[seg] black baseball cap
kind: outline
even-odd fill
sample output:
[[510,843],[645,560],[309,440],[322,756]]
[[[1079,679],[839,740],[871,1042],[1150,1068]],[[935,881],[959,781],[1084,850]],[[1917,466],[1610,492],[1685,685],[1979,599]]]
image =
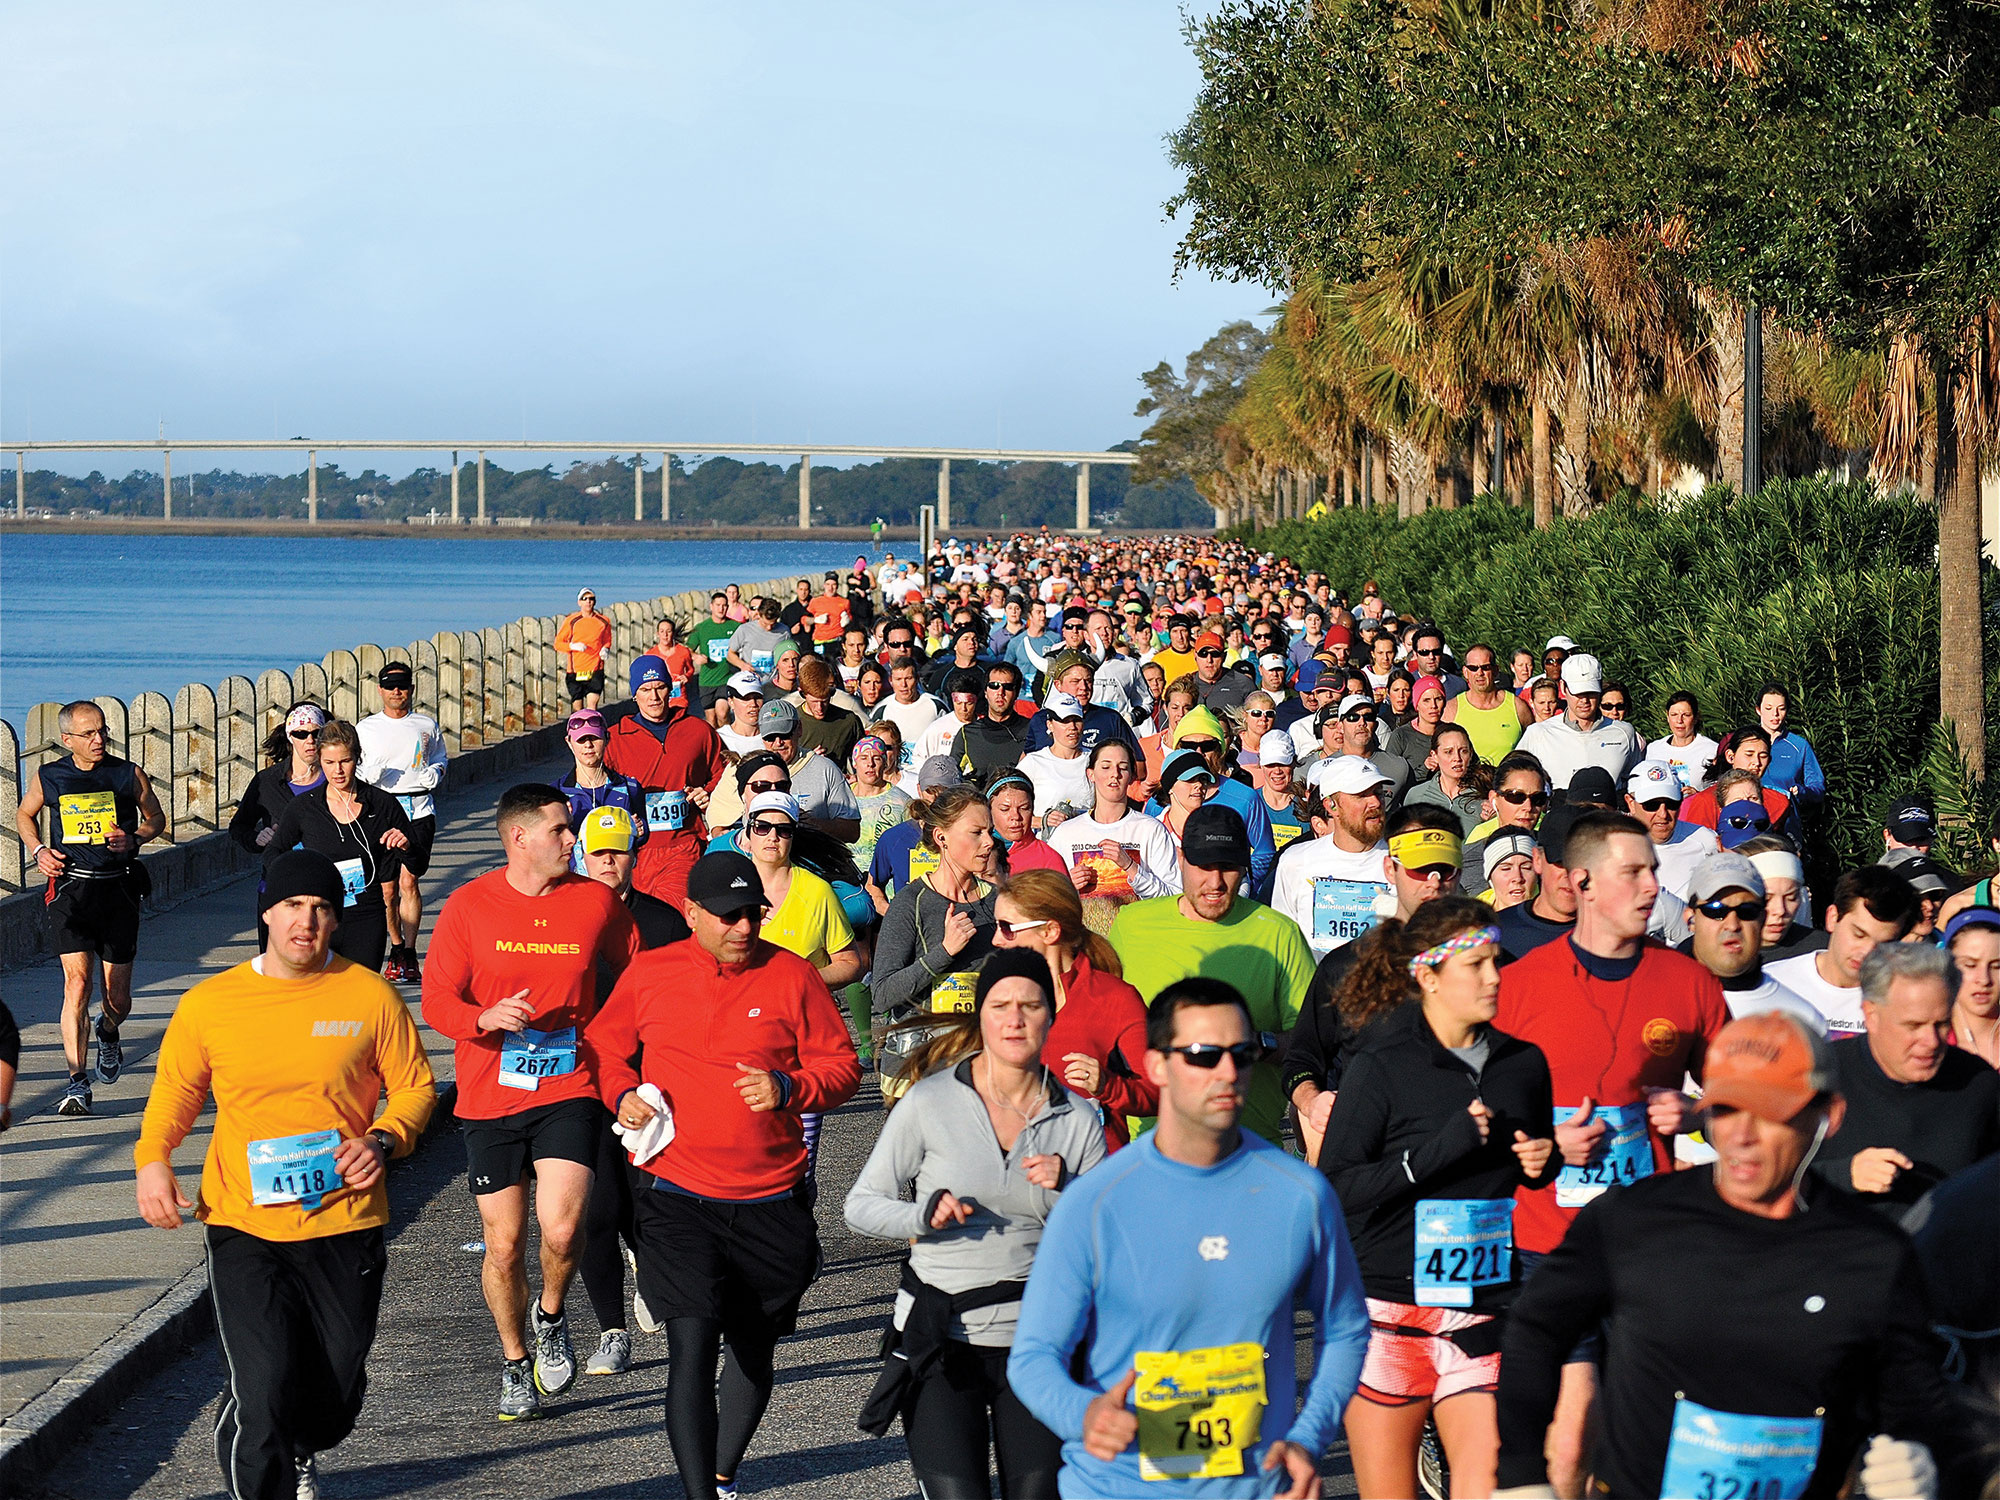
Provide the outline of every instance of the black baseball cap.
[[391,661],[378,670],[376,680],[380,686],[391,687],[407,687],[413,685],[413,670],[407,663]]
[[687,897],[715,916],[727,917],[750,906],[769,907],[756,866],[746,855],[732,851],[719,851],[702,856],[690,869],[687,884]]
[[1182,837],[1182,854],[1189,864],[1199,867],[1230,867],[1247,870],[1251,864],[1251,848],[1243,818],[1234,809],[1210,802],[1190,813],[1184,825]]
[[1600,766],[1587,766],[1575,771],[1566,790],[1566,802],[1604,809],[1623,810],[1624,806],[1610,772]]
[[1592,804],[1571,802],[1555,803],[1544,813],[1536,830],[1536,838],[1546,861],[1567,868],[1564,856],[1564,846],[1575,823],[1582,817],[1599,809]]
[[1907,844],[1931,841],[1935,830],[1935,816],[1927,798],[1916,795],[1909,795],[1896,800],[1885,815],[1884,828],[1901,842]]

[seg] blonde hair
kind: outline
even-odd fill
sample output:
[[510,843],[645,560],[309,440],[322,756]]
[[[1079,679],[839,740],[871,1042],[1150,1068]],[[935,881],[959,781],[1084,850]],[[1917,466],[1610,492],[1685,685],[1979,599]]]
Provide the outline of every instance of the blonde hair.
[[1096,969],[1122,979],[1122,961],[1106,939],[1087,927],[1081,899],[1068,876],[1047,870],[1028,870],[1012,876],[1001,885],[998,893],[1020,908],[1028,919],[1056,923],[1062,931],[1061,946],[1072,958],[1079,953]]

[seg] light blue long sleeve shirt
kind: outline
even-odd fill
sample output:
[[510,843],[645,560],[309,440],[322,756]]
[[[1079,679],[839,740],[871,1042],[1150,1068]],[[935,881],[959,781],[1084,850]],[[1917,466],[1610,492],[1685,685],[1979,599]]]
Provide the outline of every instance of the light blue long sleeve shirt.
[[[1289,1485],[1283,1467],[1267,1474],[1261,1466],[1270,1442],[1284,1439],[1323,1455],[1359,1382],[1370,1327],[1359,1274],[1336,1197],[1318,1172],[1248,1133],[1234,1153],[1212,1168],[1196,1168],[1164,1158],[1150,1133],[1093,1169],[1066,1189],[1048,1221],[1024,1300],[1009,1366],[1009,1383],[1023,1402],[1064,1444],[1059,1490],[1064,1497],[1273,1496]],[[1188,1351],[1247,1342],[1262,1344],[1267,1402],[1257,1442],[1246,1450],[1240,1477],[1149,1481],[1141,1478],[1137,1443],[1108,1464],[1087,1454],[1081,1439],[1088,1402],[1121,1381],[1140,1351]],[[1314,1318],[1314,1371],[1296,1418],[1293,1293],[1301,1288]],[[1080,1386],[1069,1375],[1071,1355],[1087,1339],[1088,1381]]]
[[1803,797],[1807,802],[1817,803],[1824,800],[1826,785],[1824,773],[1811,744],[1802,736],[1788,729],[1777,735],[1771,746],[1771,762],[1762,779],[1765,786],[1781,791],[1796,801]]

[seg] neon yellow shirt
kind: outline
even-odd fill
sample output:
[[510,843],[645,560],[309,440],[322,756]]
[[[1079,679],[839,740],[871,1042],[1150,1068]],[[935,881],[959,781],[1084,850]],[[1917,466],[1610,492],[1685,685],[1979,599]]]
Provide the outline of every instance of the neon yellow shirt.
[[831,955],[854,946],[854,935],[831,885],[819,876],[795,864],[785,900],[767,915],[760,934],[764,939],[806,959],[817,968],[825,967]]

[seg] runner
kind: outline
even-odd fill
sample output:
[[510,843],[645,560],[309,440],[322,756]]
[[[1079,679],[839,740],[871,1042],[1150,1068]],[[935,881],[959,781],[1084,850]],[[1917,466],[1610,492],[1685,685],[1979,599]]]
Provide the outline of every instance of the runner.
[[1788,726],[1791,710],[1791,695],[1781,684],[1771,683],[1761,689],[1755,706],[1760,725],[1770,737],[1771,762],[1764,776],[1765,783],[1810,811],[1824,802],[1826,790],[1825,774],[1810,742]]
[[857,1233],[908,1244],[883,1375],[860,1425],[880,1436],[894,1413],[901,1416],[920,1493],[928,1500],[988,1495],[992,1468],[1006,1497],[1055,1500],[1062,1445],[1021,1403],[1008,1384],[1006,1367],[1028,1274],[1049,1212],[1061,1191],[1103,1159],[1107,1148],[1093,1103],[1064,1087],[1044,1060],[1055,1009],[1056,981],[1041,954],[1025,948],[994,955],[979,976],[974,1009],[920,1048],[912,1063],[920,1078],[893,1111],[845,1202],[845,1219]]
[[1252,852],[1240,817],[1231,809],[1210,802],[1192,813],[1184,826],[1180,852],[1181,894],[1142,901],[1121,908],[1106,936],[1124,966],[1125,978],[1143,996],[1157,997],[1173,982],[1195,976],[1226,980],[1247,1007],[1261,1052],[1248,1075],[1248,1093],[1241,1107],[1244,1127],[1275,1145],[1281,1141],[1284,1106],[1278,1065],[1285,1038],[1297,1021],[1313,976],[1313,953],[1295,922],[1243,894]]
[[1685,904],[1690,898],[1690,883],[1695,869],[1721,847],[1713,831],[1678,820],[1683,796],[1678,774],[1669,762],[1649,758],[1635,767],[1625,784],[1625,808],[1645,826],[1654,844],[1661,888]]
[[284,808],[297,796],[324,783],[319,769],[317,731],[326,721],[326,712],[314,703],[295,704],[281,724],[266,739],[261,747],[268,764],[260,770],[243,792],[229,826],[230,837],[247,853],[259,857],[268,845]]
[[697,661],[696,685],[701,696],[697,704],[690,693],[690,709],[702,715],[713,708],[734,670],[727,657],[730,642],[736,627],[727,614],[727,595],[718,591],[710,596],[708,616],[688,632],[687,645]]
[[1086,754],[1107,737],[1128,743],[1137,755],[1140,746],[1130,723],[1118,712],[1095,702],[1095,666],[1088,654],[1078,649],[1065,649],[1048,658],[1043,708],[1031,717],[1026,745],[1029,753],[1045,749],[1053,743],[1053,720],[1048,705],[1065,695],[1082,706],[1084,724],[1081,747]]
[[1370,760],[1342,755],[1326,763],[1313,790],[1332,822],[1328,836],[1293,843],[1278,866],[1272,893],[1272,908],[1290,918],[1306,935],[1316,958],[1322,958],[1367,931],[1386,912],[1390,893],[1382,864],[1388,850],[1382,839],[1386,805],[1393,783]]
[[1303,799],[1295,774],[1295,753],[1289,737],[1281,732],[1270,732],[1260,747],[1261,795],[1272,831],[1274,847],[1279,855],[1296,840],[1308,833],[1308,820],[1300,810]]
[[[188,1208],[203,1222],[210,1296],[228,1376],[214,1430],[227,1493],[245,1500],[311,1500],[318,1495],[316,1456],[343,1441],[360,1416],[385,1273],[386,1159],[413,1151],[436,1103],[432,1074],[421,1039],[400,995],[375,974],[330,952],[346,890],[334,863],[311,851],[286,851],[269,867],[259,903],[271,936],[261,955],[202,981],[181,997],[163,1038],[135,1154],[139,1215],[156,1229],[179,1229]],[[212,1093],[217,1106],[197,1203],[184,1198],[171,1161]]]
[[[146,774],[134,763],[109,753],[105,717],[96,703],[79,699],[58,711],[58,734],[68,753],[42,764],[18,804],[15,819],[25,858],[47,881],[43,931],[63,970],[62,1039],[69,1079],[55,1113],[73,1117],[89,1116],[93,1107],[89,1047],[95,1034],[97,1080],[109,1086],[122,1074],[121,1026],[131,1009],[131,969],[137,950],[141,903],[150,890],[150,878],[137,857],[140,847],[164,831],[166,819]],[[97,1024],[91,1027],[91,991],[101,982],[102,999]],[[49,839],[41,838],[39,816],[49,810]]]
[[799,1116],[840,1106],[860,1082],[858,1063],[840,1010],[808,962],[758,937],[764,906],[757,869],[740,853],[705,854],[689,872],[684,910],[694,939],[640,954],[584,1034],[583,1057],[604,1104],[615,1110],[630,1156],[651,1178],[635,1197],[638,1290],[665,1325],[670,1349],[665,1422],[684,1493],[704,1500],[735,1492],[734,1476],[770,1400],[775,1343],[794,1329],[800,1300],[818,1270],[821,1246],[804,1188],[809,1163]]
[[1569,832],[1581,816],[1592,810],[1565,803],[1544,813],[1536,829],[1533,861],[1534,897],[1529,901],[1496,911],[1495,925],[1499,928],[1505,962],[1514,962],[1540,947],[1570,935],[1577,919],[1578,895],[1565,862]]
[[1024,949],[1040,953],[1054,973],[1056,1015],[1044,1048],[1052,1068],[1059,1068],[1068,1087],[1094,1101],[1102,1114],[1106,1148],[1115,1151],[1129,1141],[1127,1117],[1151,1116],[1157,1108],[1157,1090],[1144,1075],[1146,1011],[1143,997],[1122,978],[1122,961],[1104,938],[1086,927],[1082,905],[1073,886],[1055,871],[1032,870],[1010,877],[1001,887],[995,904],[995,950]]
[[[1520,830],[1501,830],[1486,840],[1483,857],[1490,869],[1489,887],[1477,896],[1492,906],[1496,913],[1533,901],[1539,893],[1535,860],[1538,845],[1534,835]],[[1469,847],[1466,856],[1469,867],[1472,857]],[[1467,875],[1461,873],[1461,890]]]
[[898,782],[908,794],[915,795],[915,772],[923,763],[915,755],[915,744],[927,728],[946,711],[935,697],[918,689],[918,662],[911,656],[901,656],[892,660],[888,669],[892,697],[881,704],[879,716],[895,723],[902,736],[903,752]]
[[1345,981],[1352,998],[1385,1017],[1342,1075],[1318,1162],[1339,1199],[1360,1265],[1372,1329],[1360,1387],[1344,1416],[1360,1496],[1367,1500],[1401,1500],[1418,1494],[1418,1452],[1425,1422],[1434,1415],[1456,1494],[1491,1495],[1499,1446],[1492,1394],[1499,1384],[1501,1319],[1519,1284],[1511,1226],[1516,1192],[1538,1190],[1554,1179],[1552,1097],[1548,1065],[1539,1049],[1492,1027],[1500,986],[1498,939],[1483,903],[1454,895],[1421,905],[1407,920],[1389,919],[1370,936],[1367,953]]
[[560,621],[553,646],[563,672],[565,689],[574,708],[599,708],[604,690],[604,658],[614,645],[610,621],[597,612],[594,592],[587,587],[578,590],[577,609]]
[[1732,1018],[1768,1010],[1785,1010],[1820,1035],[1827,1034],[1826,1019],[1809,1003],[1770,975],[1761,962],[1766,900],[1764,880],[1754,864],[1736,851],[1712,853],[1694,872],[1688,898],[1693,930],[1686,950],[1718,979]]
[[409,823],[397,798],[359,779],[361,746],[355,725],[332,718],[317,733],[323,784],[292,799],[280,816],[263,856],[267,873],[274,861],[297,846],[311,849],[333,860],[344,881],[345,903],[330,942],[339,956],[380,972],[388,948],[387,899],[400,888],[400,860],[409,843]]
[[726,765],[720,738],[704,720],[671,702],[671,680],[664,661],[648,653],[634,660],[628,673],[636,711],[618,721],[610,730],[604,757],[607,769],[638,783],[645,793],[644,817],[648,835],[639,850],[634,879],[638,887],[670,905],[679,905],[687,870],[700,855],[705,838],[704,812]]
[[1861,969],[1868,955],[1880,944],[1902,942],[1919,917],[1918,899],[1906,880],[1886,866],[1872,865],[1844,873],[1836,884],[1826,914],[1827,944],[1817,952],[1803,952],[1767,965],[1770,976],[1809,1002],[1824,1016],[1831,1034],[1853,1036],[1866,1030],[1861,1001]]
[[394,891],[384,891],[389,947],[382,975],[393,983],[420,983],[421,975],[415,946],[421,930],[423,907],[420,880],[428,871],[436,834],[434,791],[443,783],[448,758],[442,729],[434,717],[413,711],[414,675],[407,663],[389,662],[376,674],[382,709],[354,726],[361,743],[359,779],[392,794],[401,806],[408,824]]
[[1017,770],[998,775],[989,784],[989,806],[996,841],[1001,845],[1005,870],[1012,876],[1031,870],[1047,870],[1066,875],[1068,866],[1063,856],[1045,841],[1035,835],[1033,828],[1034,788],[1026,776]]
[[1065,818],[1091,806],[1092,796],[1087,777],[1088,762],[1084,748],[1087,706],[1075,696],[1061,689],[1050,692],[1037,718],[1047,725],[1047,747],[1029,751],[1021,757],[1018,769],[1033,784],[1036,825],[1045,835]]
[[1447,808],[1459,818],[1462,832],[1468,836],[1485,820],[1485,777],[1468,731],[1461,725],[1440,722],[1433,735],[1431,751],[1421,768],[1429,774],[1412,788],[1405,799],[1407,804],[1427,804]]
[[1467,649],[1462,668],[1466,683],[1464,690],[1447,704],[1443,717],[1445,722],[1461,724],[1467,731],[1480,759],[1490,765],[1498,765],[1514,748],[1533,719],[1528,704],[1515,694],[1507,691],[1500,677],[1497,654],[1491,646],[1481,643]]
[[[1238,1125],[1247,1104],[1249,1068],[1258,1055],[1257,1024],[1237,993],[1219,979],[1188,978],[1165,987],[1150,1006],[1146,1072],[1161,1094],[1159,1127],[1070,1186],[1051,1214],[1028,1286],[1007,1372],[1021,1402],[1063,1441],[1062,1493],[1071,1496],[1318,1494],[1318,1463],[1357,1384],[1369,1332],[1358,1272],[1334,1195],[1318,1175]],[[1312,1371],[1300,1404],[1296,1387],[1294,1305],[1301,1298],[1313,1317]]]
[[1663,760],[1674,768],[1685,792],[1691,793],[1703,790],[1708,783],[1710,767],[1719,754],[1718,743],[1700,731],[1702,723],[1698,701],[1692,693],[1680,690],[1669,697],[1665,711],[1665,719],[1669,733],[1665,738],[1652,741],[1647,751],[1650,758]]
[[604,770],[607,733],[602,713],[593,709],[581,709],[571,714],[566,725],[566,743],[573,757],[573,766],[556,784],[567,800],[571,827],[578,840],[572,851],[576,873],[585,873],[584,825],[592,812],[606,807],[621,809],[637,821],[630,853],[645,843],[645,791],[633,778]]
[[1085,769],[1091,797],[1084,812],[1066,820],[1049,835],[1047,841],[1064,859],[1077,892],[1123,905],[1134,900],[1178,894],[1179,877],[1176,840],[1163,823],[1133,807],[1126,796],[1135,776],[1132,749],[1120,741],[1106,740],[1090,753]]
[[1017,767],[1025,750],[1030,720],[1015,708],[1022,688],[1021,674],[1010,662],[999,662],[988,668],[980,690],[980,711],[976,717],[956,732],[945,751],[971,783],[984,789],[998,776]]
[[1586,766],[1601,767],[1612,779],[1613,786],[1620,785],[1643,756],[1643,746],[1630,723],[1606,719],[1601,715],[1602,673],[1596,657],[1579,653],[1567,656],[1561,667],[1561,680],[1565,701],[1562,715],[1529,725],[1520,736],[1519,749],[1536,756],[1554,789],[1566,790],[1575,773]]
[[752,616],[734,629],[724,658],[735,671],[753,673],[761,679],[768,679],[772,674],[779,648],[790,640],[789,632],[779,625],[780,610],[776,600],[761,596],[755,600]]
[[[598,1008],[597,968],[621,971],[640,947],[634,920],[606,886],[571,873],[572,834],[564,795],[546,784],[512,787],[500,800],[496,822],[506,864],[460,887],[443,905],[433,935],[422,995],[425,1022],[455,1043],[456,1105],[466,1144],[469,1183],[483,1231],[482,1290],[497,1327],[503,1363],[497,1416],[504,1422],[540,1416],[540,1396],[567,1392],[579,1373],[563,1305],[583,1249],[583,1227],[604,1123],[592,1076],[578,1048],[579,1033]],[[541,1291],[531,1308],[525,1249],[530,1176],[540,1237]]]
[[[632,882],[637,849],[644,839],[643,829],[622,806],[604,806],[585,814],[575,830],[577,851],[581,851],[581,873],[614,891],[633,918],[642,948],[661,947],[691,935],[681,912],[636,888]],[[600,971],[599,992],[608,994],[615,971]]]
[[[1564,1240],[1530,1276],[1512,1309],[1499,1373],[1499,1495],[1547,1495],[1564,1481],[1545,1453],[1546,1434],[1572,1370],[1565,1352],[1605,1327],[1602,1410],[1586,1462],[1595,1492],[1622,1495],[1749,1495],[1831,1497],[1843,1491],[1850,1466],[1871,1431],[1935,1449],[1958,1493],[1974,1493],[1980,1481],[1958,1471],[1965,1449],[1929,1332],[1922,1279],[1908,1238],[1838,1194],[1803,1190],[1802,1181],[1822,1142],[1838,1138],[1846,1106],[1836,1090],[1829,1045],[1788,1015],[1765,1013],[1728,1022],[1707,1048],[1703,1129],[1721,1154],[1713,1168],[1649,1175],[1584,1207]],[[1935,1494],[1927,1484],[1874,1485],[1863,1468],[1867,1493],[1880,1496]],[[1558,1116],[1563,1112],[1563,1064],[1555,1061]]]
[[[1554,1193],[1519,1191],[1513,1229],[1529,1287],[1540,1263],[1561,1242],[1580,1207],[1615,1187],[1670,1169],[1669,1139],[1694,1127],[1691,1101],[1678,1090],[1686,1077],[1700,1077],[1703,1052],[1729,1019],[1717,980],[1691,959],[1645,941],[1646,927],[1658,889],[1651,842],[1642,825],[1623,813],[1591,812],[1575,820],[1563,839],[1563,866],[1578,903],[1574,930],[1563,940],[1546,942],[1503,969],[1497,1027],[1540,1048],[1549,1061],[1556,1107],[1556,1141],[1564,1162]],[[1575,1496],[1583,1482],[1585,1431],[1597,1387],[1598,1340],[1592,1334],[1566,1344],[1559,1399],[1548,1427],[1549,1468],[1557,1494]],[[1553,808],[1542,829],[1545,840],[1569,808]],[[1502,1485],[1508,1483],[1503,1416]]]
[[1952,1044],[2000,1070],[2000,912],[1988,907],[1973,907],[1962,912],[1944,928],[1944,944],[1959,972],[1959,983],[1951,1014],[1949,1038]]

